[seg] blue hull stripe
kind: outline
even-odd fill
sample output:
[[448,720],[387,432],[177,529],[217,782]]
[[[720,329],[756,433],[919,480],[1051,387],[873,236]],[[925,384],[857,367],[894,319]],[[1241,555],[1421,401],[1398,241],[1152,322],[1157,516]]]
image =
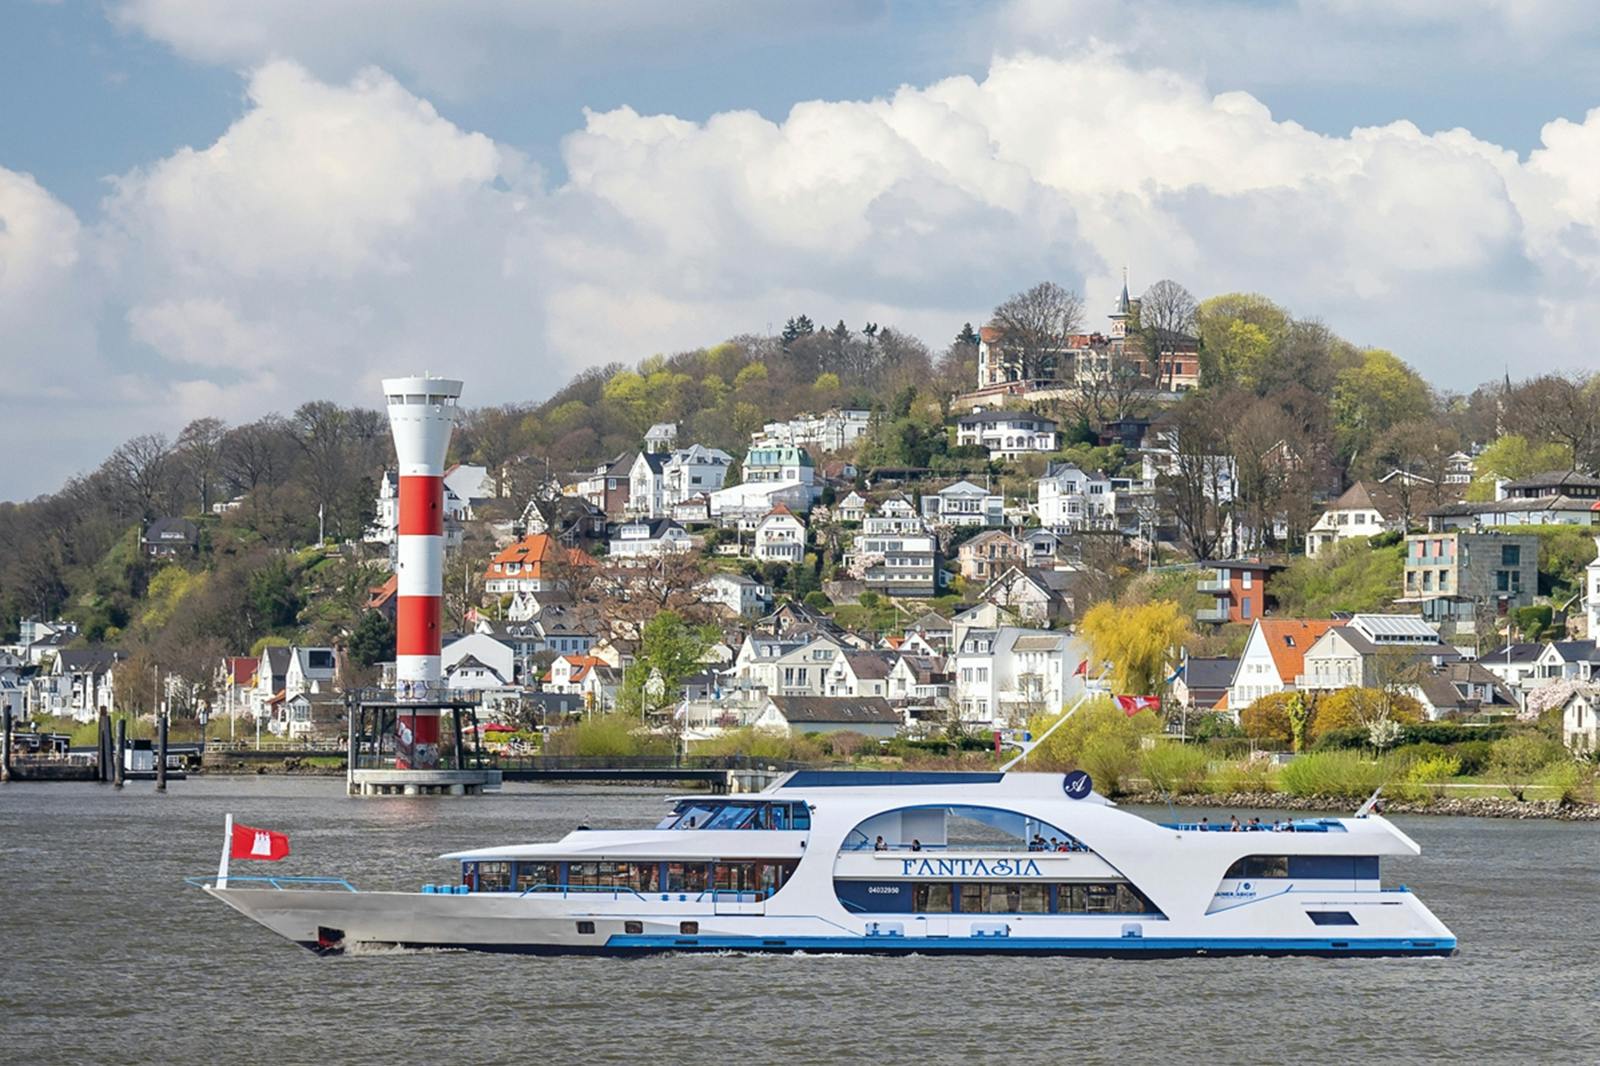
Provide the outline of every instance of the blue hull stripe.
[[[551,955],[591,955],[633,957],[671,952],[792,953],[802,952],[889,955],[961,954],[1141,958],[1162,958],[1204,956],[1306,956],[1329,957],[1443,956],[1456,954],[1455,938],[1342,940],[1315,938],[1248,939],[948,937],[774,937],[613,935],[602,942],[550,944],[436,943],[406,942],[389,946],[413,949],[444,949],[506,954]],[[311,941],[301,945],[320,954],[341,954],[344,946],[324,948]]]

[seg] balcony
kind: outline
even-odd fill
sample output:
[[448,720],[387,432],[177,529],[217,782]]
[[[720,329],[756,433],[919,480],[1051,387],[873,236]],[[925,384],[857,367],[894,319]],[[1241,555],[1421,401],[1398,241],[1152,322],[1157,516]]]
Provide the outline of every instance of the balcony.
[[1230,615],[1226,604],[1201,609],[1196,612],[1196,620],[1205,623],[1225,623],[1229,621]]
[[1223,579],[1212,577],[1199,580],[1196,587],[1198,591],[1204,593],[1228,593],[1230,589],[1229,581]]

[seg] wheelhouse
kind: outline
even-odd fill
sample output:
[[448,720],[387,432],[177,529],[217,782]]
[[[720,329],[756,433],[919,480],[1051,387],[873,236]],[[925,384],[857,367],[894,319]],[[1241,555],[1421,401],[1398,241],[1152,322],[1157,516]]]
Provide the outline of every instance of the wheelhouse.
[[777,801],[755,798],[716,800],[695,798],[676,802],[672,813],[660,821],[655,828],[662,830],[809,830],[811,826],[810,807],[803,801]]

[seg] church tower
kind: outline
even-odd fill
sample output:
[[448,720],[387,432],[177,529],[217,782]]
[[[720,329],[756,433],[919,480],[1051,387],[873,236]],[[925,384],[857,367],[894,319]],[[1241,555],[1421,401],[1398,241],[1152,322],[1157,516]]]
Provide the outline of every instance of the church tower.
[[1123,274],[1123,283],[1120,295],[1117,302],[1115,311],[1108,316],[1111,320],[1110,337],[1114,340],[1124,340],[1127,336],[1129,321],[1132,316],[1131,304],[1127,282],[1127,271],[1124,267]]

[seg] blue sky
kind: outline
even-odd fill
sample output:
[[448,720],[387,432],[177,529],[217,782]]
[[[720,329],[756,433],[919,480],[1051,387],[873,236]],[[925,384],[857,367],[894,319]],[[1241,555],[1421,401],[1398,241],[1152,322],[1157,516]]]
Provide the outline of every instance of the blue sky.
[[235,422],[321,396],[368,403],[378,376],[413,366],[459,369],[475,402],[537,400],[582,366],[707,343],[793,315],[900,323],[936,346],[1010,292],[1048,276],[1081,288],[1097,309],[1129,266],[1136,286],[1172,275],[1200,294],[1255,288],[1361,342],[1395,349],[1441,387],[1464,391],[1504,370],[1582,368],[1600,258],[1598,41],[1587,6],[1574,0],[1328,0],[1324,2],[930,2],[683,0],[677,4],[527,0],[114,0],[110,3],[15,1],[0,11],[0,343],[13,418],[0,447],[37,457],[0,472],[0,499],[48,491],[129,436],[213,413]]

